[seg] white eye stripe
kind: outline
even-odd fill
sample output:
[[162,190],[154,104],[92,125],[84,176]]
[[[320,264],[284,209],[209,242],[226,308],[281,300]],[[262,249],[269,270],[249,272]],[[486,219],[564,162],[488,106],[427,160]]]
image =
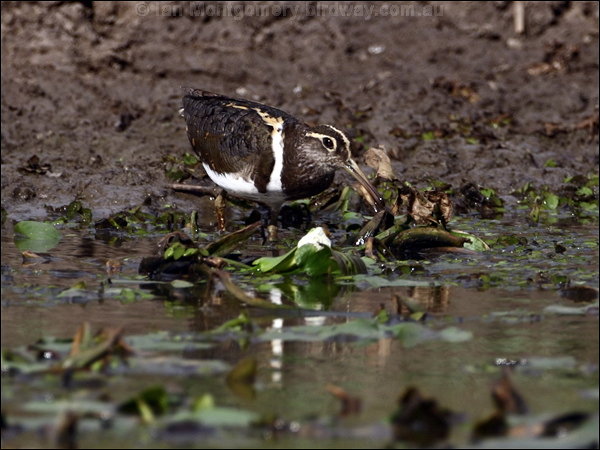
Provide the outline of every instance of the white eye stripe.
[[346,135],[343,132],[336,128],[330,125],[324,125],[339,133],[342,138],[348,149],[350,149],[350,142]]
[[313,137],[321,140],[325,138],[329,138],[333,140],[335,140],[332,136],[319,133],[311,132],[307,133],[306,132],[306,136],[311,137]]
[[[318,133],[310,132],[305,134],[308,137],[313,137],[319,139],[323,144],[323,145],[326,149],[327,150],[331,152],[335,151],[337,148],[337,142],[335,138],[331,136]],[[325,145],[324,141],[325,139],[329,139],[333,143],[333,147],[331,148]]]

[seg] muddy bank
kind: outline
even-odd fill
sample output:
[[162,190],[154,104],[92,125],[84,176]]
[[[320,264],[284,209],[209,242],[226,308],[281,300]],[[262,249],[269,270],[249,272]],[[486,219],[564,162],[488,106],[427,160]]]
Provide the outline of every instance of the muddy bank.
[[[469,181],[507,193],[526,182],[551,185],[560,183],[565,176],[598,171],[598,6],[594,3],[545,2],[528,5],[526,34],[515,34],[511,2],[446,4],[389,3],[399,14],[382,17],[381,4],[354,4],[374,8],[368,19],[363,9],[341,12],[335,3],[321,3],[321,10],[306,11],[297,3],[277,3],[279,10],[260,16],[228,17],[219,13],[207,14],[207,4],[98,2],[66,3],[2,2],[2,204],[11,218],[44,218],[49,208],[64,205],[79,197],[98,218],[149,199],[157,207],[167,203],[182,208],[198,207],[195,197],[170,191],[165,173],[166,157],[190,151],[178,110],[181,86],[191,86],[261,101],[285,109],[311,123],[326,122],[346,129],[354,136],[358,155],[368,146],[381,145],[394,157],[396,173],[414,184],[436,178],[457,186]],[[20,171],[35,154],[48,171]],[[421,17],[425,6],[433,6],[434,16]]]

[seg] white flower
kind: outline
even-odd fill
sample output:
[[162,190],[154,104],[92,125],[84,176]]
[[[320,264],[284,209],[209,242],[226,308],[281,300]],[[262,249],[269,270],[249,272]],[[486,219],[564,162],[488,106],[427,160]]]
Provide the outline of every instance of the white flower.
[[321,227],[317,227],[312,229],[303,237],[298,241],[297,247],[299,248],[307,244],[311,244],[320,249],[324,246],[331,248],[331,240],[327,236],[324,229]]

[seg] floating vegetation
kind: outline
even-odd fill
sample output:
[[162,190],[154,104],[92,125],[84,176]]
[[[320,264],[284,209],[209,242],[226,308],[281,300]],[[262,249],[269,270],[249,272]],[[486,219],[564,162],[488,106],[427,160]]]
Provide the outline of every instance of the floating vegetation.
[[15,245],[20,251],[42,252],[46,252],[58,245],[61,239],[61,234],[52,223],[31,221],[23,221],[16,224],[14,228],[15,234]]

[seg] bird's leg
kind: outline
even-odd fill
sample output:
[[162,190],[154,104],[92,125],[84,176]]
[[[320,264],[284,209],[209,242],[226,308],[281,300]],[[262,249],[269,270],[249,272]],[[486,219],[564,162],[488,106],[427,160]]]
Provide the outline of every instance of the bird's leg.
[[267,227],[267,237],[269,242],[275,242],[277,239],[277,234],[278,230],[277,223],[278,218],[279,208],[275,208],[271,207],[269,213],[269,224]]
[[277,223],[279,208],[260,204],[258,206],[258,210],[260,214],[262,223],[261,231],[264,243],[269,242],[275,242],[277,239],[277,229],[278,231]]
[[220,231],[226,231],[225,214],[225,210],[226,202],[223,194],[221,192],[215,199],[214,204],[217,223],[218,229]]
[[307,230],[310,228],[312,221],[312,214],[308,205],[306,204],[302,204],[306,214],[305,219],[306,219],[304,222],[305,230]]
[[214,204],[218,230],[221,231],[226,231],[225,214],[225,207],[226,203],[225,196],[225,192],[223,189],[219,188],[204,186],[180,184],[170,184],[171,189],[179,191],[186,192],[200,196],[208,195],[216,197],[215,198]]

